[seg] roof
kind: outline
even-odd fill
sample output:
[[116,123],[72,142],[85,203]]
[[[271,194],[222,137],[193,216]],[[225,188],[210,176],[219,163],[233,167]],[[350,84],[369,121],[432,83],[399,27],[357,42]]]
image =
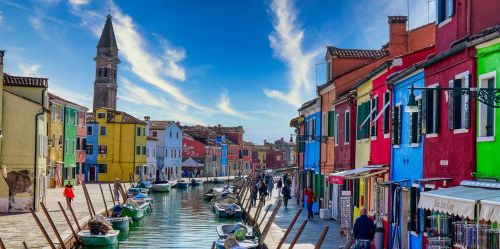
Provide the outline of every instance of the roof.
[[308,101],[303,104],[302,105],[298,110],[299,111],[301,111],[313,105],[317,102],[317,98],[313,98],[315,99],[312,99]]
[[327,51],[330,56],[337,58],[348,58],[369,59],[375,59],[386,55],[389,54],[389,51],[384,49],[377,50],[359,49],[343,49],[332,46],[327,46]]
[[238,133],[244,133],[244,130],[242,126],[228,127],[217,125],[218,126],[209,127],[207,128],[211,129],[219,134],[224,134],[237,132]]
[[86,123],[96,122],[96,121],[95,117],[94,112],[87,112],[86,117]]
[[218,134],[214,131],[207,127],[199,125],[194,125],[196,126],[184,126],[183,128],[183,132],[188,135],[189,135],[195,139],[200,141],[205,142],[210,138],[212,139],[218,136]]
[[101,36],[98,43],[97,47],[104,48],[108,48],[110,47],[117,48],[117,45],[113,27],[112,22],[112,16],[108,14],[106,21],[104,28],[103,28]]
[[163,130],[170,126],[172,124],[176,122],[172,121],[149,121],[149,129],[152,130]]
[[376,68],[370,72],[364,77],[357,81],[351,88],[351,90],[353,90],[357,88],[375,76],[386,69],[391,66],[392,62],[392,60],[387,61],[387,62],[380,65]]
[[[122,111],[119,111],[108,108],[98,108],[107,110],[108,114],[108,118],[107,122],[110,123],[118,123],[115,120],[114,116],[117,115],[122,115],[122,121],[119,123],[126,124],[139,124],[146,125],[147,123],[137,118],[132,115]],[[92,118],[86,117],[87,122],[95,122],[95,117],[90,117]],[[95,116],[95,112],[92,112],[92,114],[88,116]],[[110,113],[115,115],[109,115]]]
[[77,108],[82,109],[86,110],[84,111],[90,110],[87,107],[80,105],[65,99],[50,92],[48,92],[48,94],[49,100],[53,100],[53,99],[57,100],[77,106]]
[[6,92],[7,92],[15,96],[27,101],[32,103],[36,105],[42,106],[42,104],[38,102],[23,96],[17,94],[13,92],[9,91],[5,89],[2,90]]
[[151,136],[147,136],[147,140],[156,141],[158,140],[158,138]]
[[4,73],[3,76],[4,82],[3,80],[3,85],[9,86],[13,86],[34,87],[43,87],[47,88],[48,86],[48,78],[25,77],[21,76],[13,76],[6,73]]
[[388,16],[388,22],[391,23],[406,23],[408,19],[408,17],[406,16]]

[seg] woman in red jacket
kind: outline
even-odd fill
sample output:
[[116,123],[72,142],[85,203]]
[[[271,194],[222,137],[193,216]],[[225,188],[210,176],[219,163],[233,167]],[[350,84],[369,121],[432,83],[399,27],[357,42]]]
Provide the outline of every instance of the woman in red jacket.
[[73,187],[70,182],[69,180],[65,186],[64,193],[63,191],[63,196],[66,197],[67,203],[67,209],[69,209],[69,206],[72,201],[73,200],[75,196],[73,191]]
[[308,219],[313,219],[313,215],[312,206],[314,201],[313,199],[314,193],[312,190],[311,186],[308,186],[304,191],[304,195],[306,198],[306,202],[308,213]]

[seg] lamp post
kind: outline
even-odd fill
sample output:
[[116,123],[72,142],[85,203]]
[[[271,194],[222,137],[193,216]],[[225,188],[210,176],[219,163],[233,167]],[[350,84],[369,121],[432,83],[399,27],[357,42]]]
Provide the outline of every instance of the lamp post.
[[[307,135],[303,135],[297,134],[296,137],[296,142],[304,142],[312,140],[322,143],[326,143],[327,141],[327,136],[323,136]],[[293,141],[293,134],[291,134],[290,141]]]

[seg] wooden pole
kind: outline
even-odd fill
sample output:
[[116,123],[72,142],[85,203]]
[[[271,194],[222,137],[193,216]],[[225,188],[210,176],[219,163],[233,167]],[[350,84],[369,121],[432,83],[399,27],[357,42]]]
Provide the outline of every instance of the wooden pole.
[[0,249],[6,249],[6,248],[1,238],[0,239]]
[[79,224],[78,220],[75,214],[73,209],[68,200],[66,200],[73,218],[77,226],[78,231],[82,230],[81,229],[80,225]]
[[100,191],[102,196],[105,209],[105,216],[108,216],[108,210],[106,201],[102,187],[100,183],[99,184]]
[[260,244],[263,245],[271,226],[274,221],[277,214],[282,204],[282,200],[280,199],[277,204],[264,228],[263,232],[261,235],[261,240]]
[[277,247],[277,249],[281,249],[282,245],[283,245],[292,229],[302,210],[302,209],[303,208],[299,209],[289,225],[284,235],[280,241]]
[[[89,213],[91,219],[93,219],[93,214],[92,209],[90,205],[89,198],[86,193],[84,185],[82,185],[82,190],[83,188],[84,195],[86,202]],[[71,206],[71,204],[68,200],[68,206]],[[71,210],[74,216],[73,210],[72,208]],[[76,217],[75,218],[76,220]]]
[[294,237],[289,247],[289,249],[292,249],[295,245],[301,235],[301,234],[303,231],[308,221],[306,220],[304,220],[302,224],[297,232],[297,233]]
[[211,249],[215,249],[216,247],[216,243],[214,240],[211,247]]
[[75,237],[77,241],[80,241],[71,223],[69,218],[66,213],[63,207],[63,206],[59,200],[58,203],[58,204],[68,225],[70,228],[74,237]]
[[257,208],[256,212],[253,218],[254,219],[252,223],[253,226],[255,226],[257,222],[258,218],[260,215],[261,210],[264,205],[265,201],[265,196],[261,196],[258,207]]
[[258,224],[257,226],[260,227],[262,224],[264,220],[272,206],[272,204],[271,204],[269,205],[268,205],[265,213],[261,220]]
[[45,206],[43,202],[40,202],[40,204],[45,215],[48,220],[50,225],[56,236],[59,242],[61,247],[64,249],[66,249],[66,247],[63,240],[62,239],[52,219]]
[[128,197],[125,190],[126,189],[125,184],[124,182],[122,187],[122,183],[121,185],[120,183],[119,190],[122,195],[123,203],[124,205],[125,203],[128,198]]
[[[115,202],[114,194],[112,190],[111,185],[109,182],[108,184],[111,196],[113,202],[113,206],[116,205],[116,200]],[[119,201],[118,202],[119,204]]]
[[82,183],[83,188],[86,195],[87,195],[90,206],[92,210],[93,215],[96,216],[96,214],[95,210],[93,206],[92,200],[91,199],[87,188],[85,183]]
[[24,241],[22,242],[23,244],[24,249],[29,249],[26,242]]
[[54,244],[47,233],[47,232],[34,211],[33,208],[30,208],[31,213],[36,222],[43,234],[49,244],[52,249],[56,249],[55,245]]
[[326,235],[329,229],[329,226],[328,225],[324,225],[324,226],[321,233],[319,238],[315,246],[315,249],[320,249]]

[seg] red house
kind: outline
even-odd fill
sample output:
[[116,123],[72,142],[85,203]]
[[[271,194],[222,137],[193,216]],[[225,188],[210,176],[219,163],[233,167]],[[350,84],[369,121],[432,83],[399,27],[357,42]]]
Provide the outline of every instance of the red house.
[[186,133],[184,133],[183,138],[182,145],[183,143],[182,154],[183,158],[192,157],[204,157],[205,155],[205,144],[195,139],[190,135]]

